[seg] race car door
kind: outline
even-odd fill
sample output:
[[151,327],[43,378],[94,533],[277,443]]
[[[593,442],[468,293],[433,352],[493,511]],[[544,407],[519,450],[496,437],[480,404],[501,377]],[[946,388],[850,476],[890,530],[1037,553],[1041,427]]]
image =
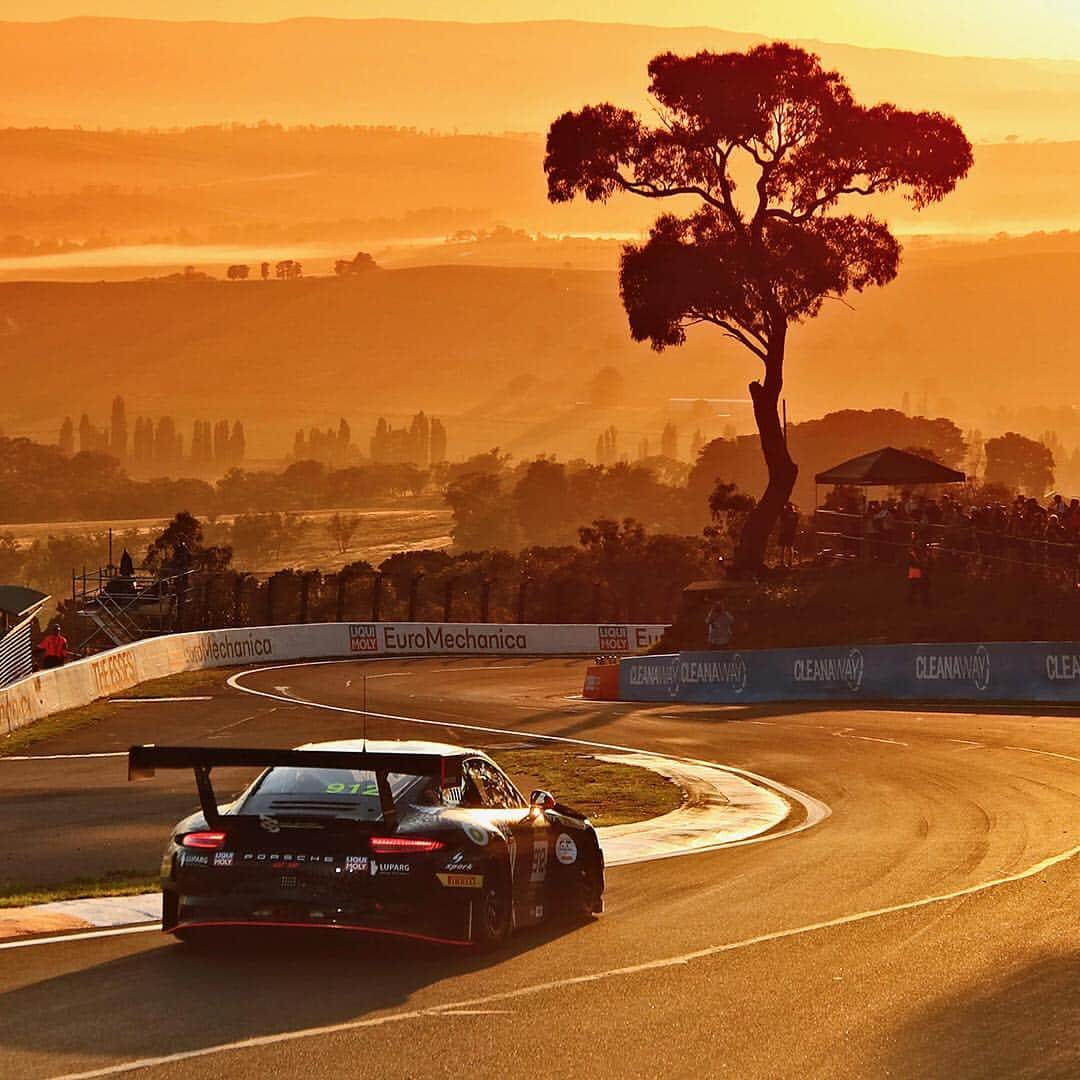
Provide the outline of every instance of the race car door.
[[550,851],[550,830],[544,816],[530,814],[527,802],[506,775],[492,763],[481,759],[470,759],[464,764],[464,785],[465,797],[462,804],[478,808],[490,822],[493,828],[505,837],[509,851],[516,922],[519,926],[544,918],[543,896]]

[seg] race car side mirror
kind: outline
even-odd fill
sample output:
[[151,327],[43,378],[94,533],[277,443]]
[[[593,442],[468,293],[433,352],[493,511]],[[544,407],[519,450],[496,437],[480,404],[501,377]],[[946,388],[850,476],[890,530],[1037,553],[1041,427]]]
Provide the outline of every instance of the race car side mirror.
[[554,808],[556,804],[555,797],[549,792],[539,789],[532,791],[530,798],[530,805],[533,810],[546,811]]

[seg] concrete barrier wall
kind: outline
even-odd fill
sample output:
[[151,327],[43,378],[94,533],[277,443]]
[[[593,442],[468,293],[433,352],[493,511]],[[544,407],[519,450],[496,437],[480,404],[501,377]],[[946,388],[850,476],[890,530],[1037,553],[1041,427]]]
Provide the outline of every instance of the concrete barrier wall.
[[1080,642],[1050,642],[1046,643],[994,643],[928,644],[765,650],[696,652],[629,658],[620,662],[619,691],[622,700],[721,703],[836,701],[984,701],[988,703],[1080,702]]
[[8,733],[34,720],[114,694],[148,680],[195,669],[309,659],[407,655],[587,655],[641,651],[655,643],[667,627],[653,624],[573,625],[420,623],[328,623],[229,629],[171,635],[141,641],[29,677],[0,690],[0,734]]

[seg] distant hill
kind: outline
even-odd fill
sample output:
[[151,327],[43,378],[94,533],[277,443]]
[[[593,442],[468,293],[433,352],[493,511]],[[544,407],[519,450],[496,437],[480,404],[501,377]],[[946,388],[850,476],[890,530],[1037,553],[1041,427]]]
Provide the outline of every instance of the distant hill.
[[[531,387],[514,409],[493,411],[493,424],[474,414],[465,426],[449,422],[452,452],[458,454],[508,441],[523,429],[517,418],[540,418],[582,396],[594,371],[607,364],[653,366],[649,349],[629,343],[612,273],[447,267],[375,272],[358,279],[304,279],[293,282],[152,281],[99,284],[0,284],[0,370],[4,371],[4,392],[0,397],[0,428],[49,434],[65,414],[106,414],[112,394],[123,393],[132,412],[170,413],[186,420],[233,401],[245,423],[255,457],[284,452],[296,427],[334,423],[344,414],[361,438],[381,413],[402,418],[421,408],[437,415],[457,415],[489,399],[519,373],[542,372],[544,387]],[[738,384],[729,375],[708,378],[707,386]]]
[[[272,120],[293,124],[378,123],[475,132],[543,131],[556,113],[593,100],[613,100],[645,108],[646,60],[662,50],[743,49],[761,38],[709,28],[668,28],[564,21],[486,24],[304,18],[264,24],[81,18],[43,23],[0,23],[0,68],[5,74],[0,123],[12,126],[163,127],[207,122]],[[843,71],[859,95],[870,100],[890,98],[907,107],[936,108],[956,115],[975,139],[997,141],[1012,133],[1025,138],[1080,139],[1080,63],[947,57],[808,42],[827,62]]]
[[[419,408],[447,418],[453,455],[511,443],[519,455],[548,451],[591,455],[599,429],[615,421],[632,456],[641,437],[656,441],[671,398],[735,399],[715,407],[704,434],[751,430],[745,384],[758,374],[754,359],[708,328],[696,328],[685,347],[659,354],[630,341],[612,272],[448,266],[382,271],[351,280],[305,279],[294,282],[153,281],[101,284],[0,284],[0,368],[4,373],[0,428],[50,437],[64,415],[92,414],[104,420],[112,395],[122,392],[132,413],[172,413],[180,422],[207,415],[236,415],[244,420],[253,457],[283,453],[296,427],[348,419],[360,439],[380,413],[403,419]],[[841,407],[898,407],[907,393],[913,410],[988,428],[995,411],[1080,401],[1080,327],[1070,316],[1080,282],[1080,252],[1075,238],[1048,238],[961,247],[913,249],[893,285],[827,305],[821,318],[790,333],[786,394],[792,419],[801,421]],[[625,376],[625,401],[616,415],[580,405],[597,370],[610,364]],[[693,430],[680,428],[684,454]]]
[[[27,262],[33,254],[63,244],[91,242],[97,249],[156,240],[183,246],[214,244],[223,252],[133,253],[145,265],[254,261],[260,246],[292,255],[291,246],[307,243],[323,253],[321,268],[358,247],[438,240],[461,230],[486,230],[499,223],[552,234],[637,235],[660,211],[656,203],[623,195],[601,206],[577,201],[555,206],[546,201],[542,136],[435,135],[391,128],[305,127],[293,129],[265,125],[154,132],[0,129],[0,279],[67,269],[71,278],[101,278],[94,268],[120,264],[115,256],[67,257],[57,265]],[[1080,222],[1080,142],[978,144],[973,172],[945,201],[918,215],[899,197],[851,201],[852,208],[871,208],[901,230],[944,234],[1057,229]],[[537,264],[551,259],[520,244],[489,244],[424,253],[419,260]],[[573,257],[551,252],[556,264],[606,266],[586,244]]]

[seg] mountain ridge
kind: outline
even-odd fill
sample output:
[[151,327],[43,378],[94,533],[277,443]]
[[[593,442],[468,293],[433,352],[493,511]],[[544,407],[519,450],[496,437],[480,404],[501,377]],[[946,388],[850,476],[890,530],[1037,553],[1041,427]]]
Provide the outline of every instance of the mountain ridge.
[[[645,107],[646,61],[658,51],[739,48],[773,38],[709,27],[676,28],[564,20],[482,23],[406,20],[347,20],[310,17],[262,23],[120,19],[86,16],[49,22],[0,22],[0,59],[8,82],[0,123],[13,125],[134,127],[260,119],[302,123],[379,122],[485,131],[543,131],[558,112],[600,98]],[[977,140],[1007,136],[1080,138],[1080,61],[963,57],[802,40],[848,77],[858,96],[870,102],[887,98],[911,108],[937,108],[954,113]],[[278,69],[291,71],[288,81],[273,78]]]
[[862,45],[850,42],[819,38],[791,37],[757,32],[729,30],[717,25],[692,23],[675,25],[583,19],[526,19],[504,20],[417,19],[384,17],[352,18],[338,16],[304,15],[268,20],[138,18],[127,16],[78,15],[46,20],[0,20],[0,27],[7,25],[33,26],[99,22],[199,26],[276,26],[302,23],[416,25],[443,25],[461,27],[521,27],[552,26],[583,27],[617,27],[631,30],[670,31],[693,33],[722,33],[751,42],[788,40],[803,47],[846,48],[866,52],[950,60],[965,60],[1057,66],[1080,70],[1080,60],[1035,56],[1009,57],[984,55],[975,53],[941,53],[924,50]]

